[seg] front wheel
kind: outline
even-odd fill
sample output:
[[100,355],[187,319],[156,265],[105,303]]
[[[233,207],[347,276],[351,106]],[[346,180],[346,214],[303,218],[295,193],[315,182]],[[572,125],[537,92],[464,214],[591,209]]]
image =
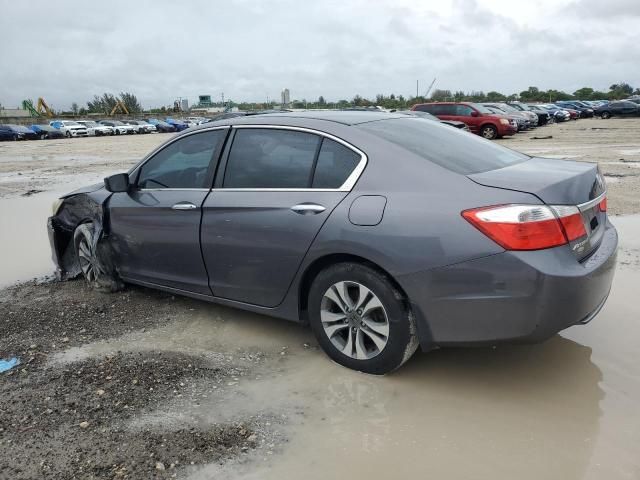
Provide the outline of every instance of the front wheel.
[[69,131],[66,132],[66,137],[69,138],[73,137],[72,136],[71,132]]
[[603,111],[605,112],[602,112],[601,117],[603,119],[607,119],[611,118],[611,113],[607,111]]
[[366,266],[355,263],[341,263],[329,267],[318,274],[310,288],[308,300],[308,314],[311,327],[319,343],[330,358],[348,368],[371,374],[386,374],[398,368],[412,356],[418,345],[415,320],[404,297],[386,275]]
[[497,138],[498,134],[498,132],[495,126],[491,125],[486,125],[481,128],[480,132],[481,136],[485,138],[486,139],[492,140]]
[[74,244],[77,258],[82,274],[89,286],[98,290],[108,292],[114,292],[120,290],[123,286],[115,274],[111,273],[98,256],[98,246],[93,224],[91,223],[86,223],[78,226],[74,233]]

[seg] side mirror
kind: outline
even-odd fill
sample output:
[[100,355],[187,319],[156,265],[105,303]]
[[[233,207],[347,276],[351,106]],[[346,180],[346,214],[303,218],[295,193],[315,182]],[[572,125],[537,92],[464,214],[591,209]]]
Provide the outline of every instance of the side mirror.
[[476,111],[472,111],[471,113],[471,117],[479,117],[479,113]]
[[115,174],[104,179],[104,184],[107,191],[114,193],[123,192],[127,192],[130,187],[129,175],[126,173],[121,173],[119,174]]

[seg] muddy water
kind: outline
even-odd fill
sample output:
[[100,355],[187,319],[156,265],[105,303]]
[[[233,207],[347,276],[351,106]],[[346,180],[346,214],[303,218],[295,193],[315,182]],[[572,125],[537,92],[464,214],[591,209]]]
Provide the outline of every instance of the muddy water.
[[61,195],[85,185],[94,183],[103,177],[94,175],[76,177],[71,181],[57,184],[51,191],[43,192],[26,197],[0,198],[0,257],[1,261],[0,276],[0,288],[14,283],[51,274],[54,268],[51,256],[46,225],[47,218],[51,215],[53,201]]
[[640,305],[637,301],[640,270],[634,262],[640,249],[640,217],[615,218],[621,237],[621,261],[608,304],[590,325],[573,327],[541,345],[472,349],[447,349],[424,354],[419,353],[398,372],[382,378],[355,373],[331,363],[319,349],[308,330],[286,322],[231,309],[194,302],[193,311],[162,328],[69,350],[55,360],[64,362],[124,350],[169,350],[229,356],[239,362],[253,351],[263,352],[267,360],[250,378],[240,378],[219,395],[184,410],[184,405],[170,405],[136,420],[130,427],[218,423],[264,413],[286,419],[283,431],[289,440],[284,446],[266,446],[239,463],[210,465],[188,473],[190,479],[270,479],[417,478],[620,479],[640,479],[640,350],[637,346],[640,332]]

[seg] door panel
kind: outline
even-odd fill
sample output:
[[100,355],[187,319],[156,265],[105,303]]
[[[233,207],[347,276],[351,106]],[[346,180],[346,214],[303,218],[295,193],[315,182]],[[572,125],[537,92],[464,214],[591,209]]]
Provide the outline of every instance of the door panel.
[[[210,286],[215,296],[268,307],[276,306],[282,301],[296,272],[313,240],[330,213],[348,193],[335,191],[240,191],[220,189],[212,191],[204,203],[201,235],[203,256],[210,278]],[[301,213],[295,213],[292,207],[307,205],[296,209]]]
[[[121,275],[126,278],[153,283],[207,295],[211,295],[200,249],[199,234],[201,215],[201,206],[209,190],[186,190],[167,190],[135,191],[128,193],[117,193],[112,196],[109,203],[111,234],[114,246],[118,256],[117,261]],[[185,208],[191,203],[195,208]]]

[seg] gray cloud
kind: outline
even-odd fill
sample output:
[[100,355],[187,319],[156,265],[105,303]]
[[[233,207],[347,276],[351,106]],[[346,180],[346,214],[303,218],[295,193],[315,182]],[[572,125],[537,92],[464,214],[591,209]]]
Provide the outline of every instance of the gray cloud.
[[[0,50],[0,104],[17,106],[22,99],[43,96],[57,108],[66,108],[74,101],[80,104],[103,92],[134,91],[145,106],[168,105],[178,96],[196,100],[198,94],[221,95],[240,101],[263,101],[268,97],[277,98],[281,89],[288,86],[294,98],[314,99],[321,95],[330,100],[380,93],[414,94],[416,78],[425,86],[437,76],[436,88],[513,92],[524,90],[530,85],[572,91],[585,85],[603,89],[621,79],[640,87],[638,48],[640,33],[637,28],[638,1],[609,0],[606,5],[617,12],[615,35],[605,14],[596,14],[600,1],[584,0],[553,9],[535,18],[519,18],[472,0],[452,0],[434,5],[406,0],[372,0],[301,2],[293,0],[212,2],[203,0],[184,2],[161,0],[95,2],[58,0],[54,9],[36,10],[30,2],[11,2],[3,5],[0,30],[7,41]],[[29,31],[23,25],[29,17]]]

